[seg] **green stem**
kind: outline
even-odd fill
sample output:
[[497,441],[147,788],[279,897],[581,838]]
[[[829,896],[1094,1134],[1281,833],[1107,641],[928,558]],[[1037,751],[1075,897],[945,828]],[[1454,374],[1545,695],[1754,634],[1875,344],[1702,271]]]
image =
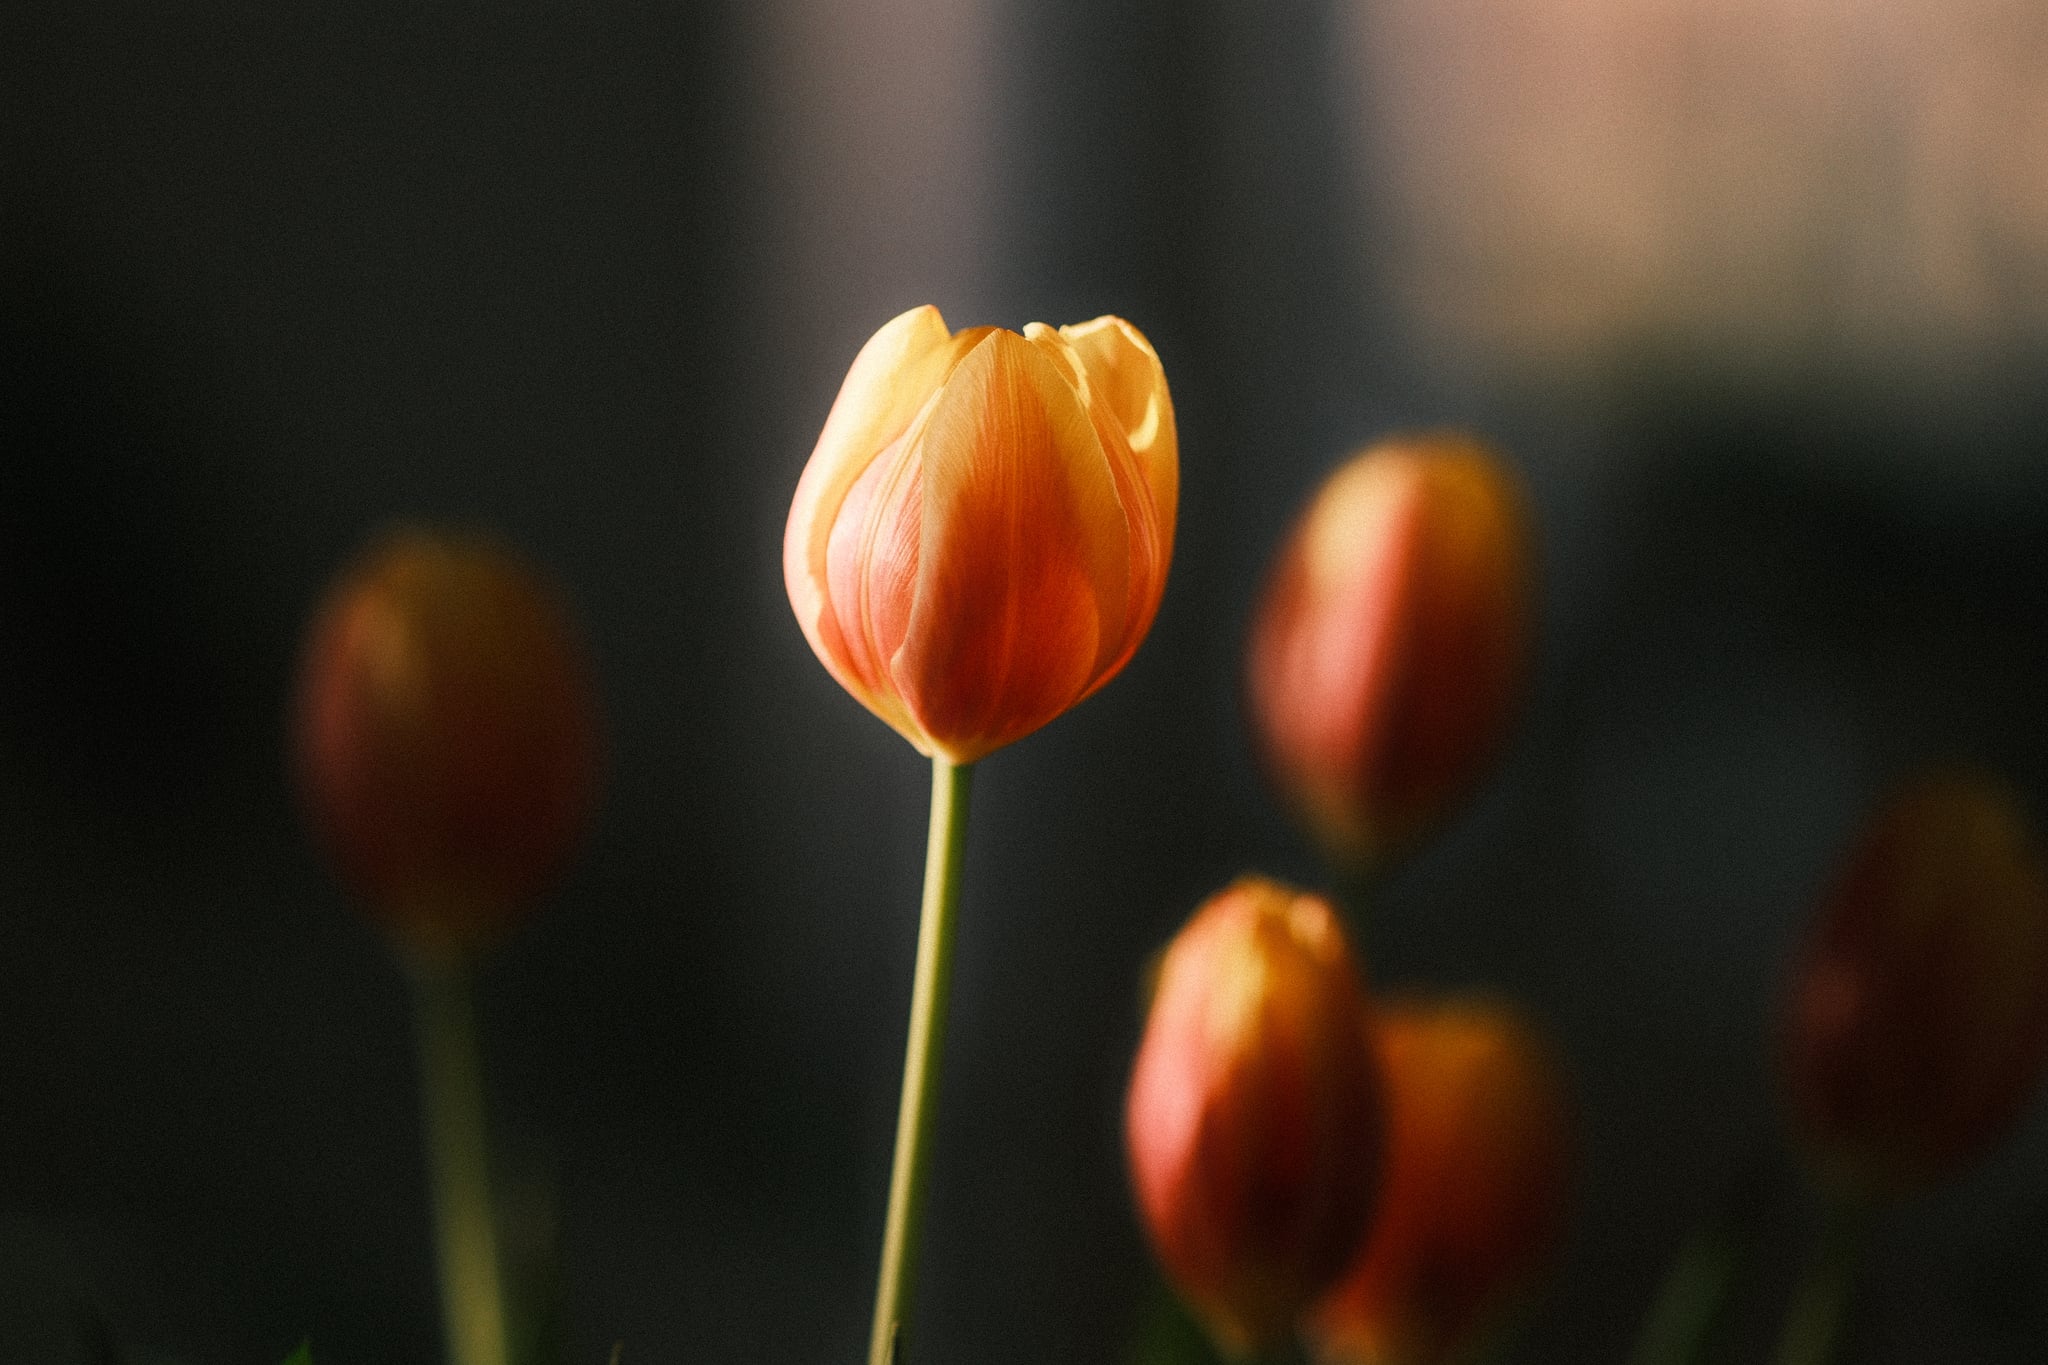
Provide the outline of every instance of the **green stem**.
[[1741,1250],[1735,1230],[1718,1221],[1690,1238],[1671,1268],[1648,1315],[1631,1359],[1631,1365],[1701,1365],[1727,1308]]
[[1755,1251],[1758,1229],[1771,1207],[1778,1163],[1775,1144],[1756,1155],[1718,1203],[1711,1216],[1692,1231],[1675,1259],[1643,1324],[1630,1365],[1703,1365],[1709,1358],[1725,1352],[1725,1340],[1738,1278],[1746,1274]]
[[459,956],[420,956],[408,960],[415,998],[424,1125],[433,1202],[447,1354],[450,1365],[508,1365],[507,1333],[498,1250],[489,1180],[483,1090],[468,963]]
[[1776,1365],[1829,1365],[1835,1355],[1846,1314],[1854,1273],[1866,1240],[1868,1209],[1861,1201],[1832,1193],[1827,1202],[1819,1247],[1788,1309],[1779,1345]]
[[928,1165],[928,1141],[942,1048],[972,766],[934,757],[928,846],[912,1004],[883,1247],[868,1365],[895,1365],[900,1356],[903,1325],[910,1311],[917,1259],[919,1225]]

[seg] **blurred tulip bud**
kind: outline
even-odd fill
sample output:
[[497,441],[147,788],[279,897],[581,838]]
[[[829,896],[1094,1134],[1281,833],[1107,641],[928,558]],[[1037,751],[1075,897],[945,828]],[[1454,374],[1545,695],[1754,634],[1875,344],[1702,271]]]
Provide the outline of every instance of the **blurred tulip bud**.
[[1455,1359],[1482,1339],[1501,1311],[1515,1300],[1554,1248],[1563,1226],[1571,1147],[1564,1086],[1549,1047],[1513,1008],[1481,1000],[1434,1003],[1393,1001],[1379,1006],[1367,1023],[1382,1069],[1390,1125],[1379,1208],[1364,1242],[1336,1288],[1317,1308],[1309,1331],[1319,1359],[1332,1365],[1418,1365]]
[[1412,841],[1445,812],[1495,750],[1522,673],[1530,609],[1525,521],[1520,494],[1508,470],[1488,446],[1460,433],[1442,433],[1387,441],[1351,459],[1325,482],[1280,552],[1253,624],[1247,656],[1250,718],[1270,771],[1330,853],[1348,864],[1364,866]]
[[1893,1195],[1932,1183],[1968,1164],[2009,1128],[2035,1089],[2048,1049],[2048,883],[2012,793],[1980,775],[1940,773],[1907,785],[1883,808],[1827,900],[1794,968],[1783,1024],[1780,1066],[1796,1129],[1828,1173],[1864,1195]]
[[1165,952],[1126,1103],[1126,1137],[1138,1204],[1157,1254],[1178,1289],[1224,1350],[1239,1356],[1284,1340],[1300,1314],[1334,1279],[1359,1241],[1376,1187],[1381,1133],[1377,1087],[1370,1051],[1358,1025],[1364,1001],[1338,919],[1325,900],[1249,876],[1221,891],[1198,910]]
[[1129,660],[1157,614],[1171,557],[1177,500],[1177,434],[1165,379],[1156,354],[1136,328],[1113,316],[1055,330],[1034,322],[1022,335],[988,326],[950,334],[937,310],[927,305],[886,323],[856,357],[798,486],[785,532],[784,569],[788,595],[807,640],[836,680],[922,752],[966,764],[1037,729],[1099,688]]
[[312,824],[352,889],[412,947],[438,952],[469,948],[516,915],[563,862],[585,820],[594,792],[596,721],[587,673],[560,604],[527,567],[505,550],[483,541],[406,531],[386,539],[345,574],[315,617],[305,651],[294,719],[297,768]]

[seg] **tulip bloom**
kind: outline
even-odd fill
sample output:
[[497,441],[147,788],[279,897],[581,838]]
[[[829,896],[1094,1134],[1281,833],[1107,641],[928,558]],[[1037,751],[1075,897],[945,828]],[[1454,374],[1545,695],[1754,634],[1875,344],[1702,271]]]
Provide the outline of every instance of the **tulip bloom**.
[[856,356],[797,489],[785,531],[784,572],[789,597],[806,639],[837,681],[923,753],[966,764],[1040,727],[1102,686],[1130,658],[1157,613],[1171,555],[1177,499],[1177,437],[1167,386],[1156,354],[1135,327],[1113,316],[1058,329],[1031,323],[1022,335],[989,326],[950,333],[937,310],[926,305],[887,322]]
[[1371,1055],[1359,1026],[1363,997],[1338,919],[1326,901],[1261,879],[1246,877],[1220,892],[1197,911],[1165,952],[1126,1102],[1126,1135],[1137,1200],[1156,1252],[1178,1289],[1224,1349],[1238,1355],[1276,1344],[1343,1268],[1364,1230],[1377,1182],[1381,1114]]
[[1281,550],[1255,618],[1248,649],[1248,709],[1268,766],[1318,838],[1342,861],[1362,866],[1413,840],[1465,789],[1497,745],[1523,669],[1529,611],[1527,539],[1520,496],[1508,471],[1490,449],[1467,435],[1443,433],[1384,442],[1343,465],[1323,486]]
[[1564,1087],[1543,1040],[1515,1011],[1486,1001],[1441,1003],[1389,1002],[1366,1023],[1382,1068],[1390,1125],[1380,1204],[1368,1235],[1335,1290],[1318,1306],[1309,1331],[1319,1359],[1334,1365],[1421,1365],[1454,1359],[1477,1341],[1552,1250],[1561,1229],[1570,1147]]
[[1923,778],[1898,793],[1880,813],[1829,896],[1795,966],[1783,1021],[1779,1066],[1798,1134],[1831,1174],[1862,1195],[1899,1194],[1930,1184],[1966,1165],[2009,1128],[2035,1089],[2048,1053],[2048,879],[2011,793],[1981,776],[1947,774]]
[[391,537],[349,571],[321,607],[309,634],[300,679],[294,732],[298,773],[312,822],[345,877],[371,910],[414,946],[437,950],[464,947],[490,934],[525,904],[563,862],[584,821],[593,794],[596,725],[590,685],[567,619],[552,594],[514,556],[492,544],[409,531]]

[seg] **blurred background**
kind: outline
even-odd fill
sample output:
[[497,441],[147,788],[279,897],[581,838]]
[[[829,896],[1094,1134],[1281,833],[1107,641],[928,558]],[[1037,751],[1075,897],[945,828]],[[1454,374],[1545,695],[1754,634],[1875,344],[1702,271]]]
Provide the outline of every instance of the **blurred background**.
[[[1242,870],[1320,877],[1255,770],[1239,712],[1239,650],[1264,563],[1298,506],[1337,459],[1383,431],[1455,421],[1503,442],[1527,479],[1541,536],[1541,660],[1515,740],[1474,804],[1385,888],[1370,959],[1381,985],[1490,986],[1527,1004],[1567,1053],[1583,1120],[1572,1233],[1518,1360],[1619,1360],[1680,1239],[1762,1161],[1772,1229],[1740,1329],[1765,1342],[1815,1213],[1787,1170],[1766,1052],[1784,955],[1871,800],[1906,767],[1961,756],[2048,796],[2048,14],[2030,0],[1659,0],[713,1],[297,6],[13,3],[0,12],[0,1359],[270,1363],[309,1335],[322,1363],[431,1360],[440,1348],[405,990],[383,943],[336,890],[304,839],[282,764],[283,719],[303,622],[328,578],[378,529],[404,519],[494,527],[549,567],[578,611],[600,674],[610,742],[603,806],[575,871],[483,975],[486,1065],[523,1235],[556,1247],[565,1361],[853,1361],[866,1337],[908,1000],[928,777],[924,762],[829,681],[790,617],[778,566],[787,501],[848,361],[888,316],[929,300],[956,326],[1126,315],[1165,358],[1183,436],[1179,554],[1159,624],[1121,680],[980,770],[916,1341],[922,1361],[1114,1361],[1131,1335],[1154,1275],[1128,1200],[1118,1128],[1144,961],[1199,899]],[[2041,1105],[1986,1167],[1880,1225],[1850,1359],[2033,1362],[2048,1354],[2048,1118]]]

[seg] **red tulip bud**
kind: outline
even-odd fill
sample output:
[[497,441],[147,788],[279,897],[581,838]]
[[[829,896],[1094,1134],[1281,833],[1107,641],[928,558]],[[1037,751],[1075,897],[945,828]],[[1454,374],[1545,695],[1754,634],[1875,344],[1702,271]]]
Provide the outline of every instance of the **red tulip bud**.
[[1828,899],[1795,966],[1784,1021],[1780,1064],[1797,1131],[1830,1173],[1867,1194],[1897,1194],[1934,1182],[1967,1164],[2009,1128],[2035,1088],[2048,1050],[2048,881],[2011,792],[1981,776],[1950,774],[1920,779],[1884,807]]
[[1197,911],[1165,952],[1128,1095],[1125,1131],[1138,1203],[1157,1255],[1176,1285],[1224,1349],[1238,1355],[1276,1343],[1341,1270],[1362,1233],[1376,1185],[1381,1120],[1371,1055],[1358,1026],[1363,998],[1337,917],[1325,900],[1249,876],[1221,891]]
[[1280,552],[1253,625],[1248,654],[1248,695],[1251,718],[1268,766],[1318,838],[1342,861],[1363,865],[1410,842],[1441,816],[1496,749],[1523,669],[1530,610],[1525,522],[1519,493],[1509,472],[1490,448],[1465,434],[1445,433],[1384,442],[1344,464],[1322,487]]
[[311,626],[302,667],[295,720],[296,763],[312,825],[347,881],[373,913],[413,946],[438,952],[466,947],[486,937],[516,915],[561,865],[583,823],[593,796],[596,723],[586,671],[561,606],[530,570],[505,550],[484,542],[410,531],[392,536],[354,566],[333,590]]
[[1470,1001],[1437,1004],[1402,1002],[1384,1004],[1367,1023],[1383,1069],[1390,1126],[1380,1205],[1364,1243],[1338,1286],[1318,1308],[1310,1330],[1320,1359],[1335,1365],[1420,1365],[1453,1359],[1480,1340],[1501,1309],[1517,1296],[1553,1249],[1561,1231],[1570,1161],[1569,1120],[1562,1081],[1546,1043],[1517,1012],[1500,1004]]

